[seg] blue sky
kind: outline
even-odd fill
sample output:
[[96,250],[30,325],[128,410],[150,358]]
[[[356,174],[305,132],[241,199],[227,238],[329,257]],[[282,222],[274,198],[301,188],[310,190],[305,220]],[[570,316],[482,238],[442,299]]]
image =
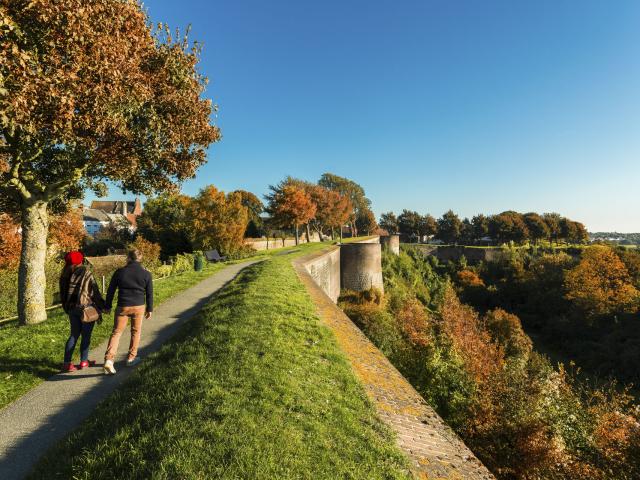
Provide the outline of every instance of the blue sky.
[[153,20],[182,28],[191,23],[191,37],[205,43],[200,69],[211,79],[207,94],[221,107],[217,120],[224,139],[210,149],[209,162],[182,189],[191,195],[210,182],[226,191],[241,188],[260,194],[287,174],[313,181],[327,171],[352,178],[363,185],[377,213],[408,208],[439,216],[450,207],[462,216],[513,209],[520,211],[556,211],[585,223],[590,230],[640,231],[640,3],[636,1],[489,1],[413,0],[386,2],[353,0],[285,1],[148,0],[145,4]]

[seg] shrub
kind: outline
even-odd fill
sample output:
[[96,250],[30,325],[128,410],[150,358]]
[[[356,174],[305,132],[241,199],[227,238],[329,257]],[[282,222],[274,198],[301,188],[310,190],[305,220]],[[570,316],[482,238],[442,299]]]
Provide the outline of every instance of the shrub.
[[141,262],[148,270],[153,271],[160,266],[160,258],[161,248],[159,244],[150,242],[139,235],[132,243],[128,245],[129,249],[138,249],[142,255],[142,260]]
[[523,330],[520,320],[516,315],[509,313],[499,308],[488,312],[484,317],[484,324],[491,336],[493,340],[502,346],[507,356],[524,356],[529,354],[532,349],[532,343],[530,339]]

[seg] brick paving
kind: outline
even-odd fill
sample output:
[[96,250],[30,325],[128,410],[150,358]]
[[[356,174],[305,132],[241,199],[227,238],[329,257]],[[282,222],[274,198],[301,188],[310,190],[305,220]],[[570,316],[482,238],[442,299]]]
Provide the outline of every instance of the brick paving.
[[396,433],[397,443],[409,459],[412,472],[417,479],[495,479],[492,475],[452,430],[446,424],[380,351],[331,300],[315,282],[304,266],[305,259],[295,260],[295,266],[299,276],[307,288],[318,309],[322,321],[331,329],[374,405],[380,418]]

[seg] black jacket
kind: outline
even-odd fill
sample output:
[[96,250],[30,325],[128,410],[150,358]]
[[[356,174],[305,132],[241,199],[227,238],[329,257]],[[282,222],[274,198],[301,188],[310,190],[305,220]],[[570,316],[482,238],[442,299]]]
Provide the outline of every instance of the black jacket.
[[139,262],[130,262],[126,266],[119,269],[114,273],[110,282],[108,289],[106,301],[107,309],[111,309],[115,292],[117,288],[119,290],[117,307],[135,306],[146,305],[147,312],[152,312],[153,308],[153,286],[151,274],[148,270],[144,269]]

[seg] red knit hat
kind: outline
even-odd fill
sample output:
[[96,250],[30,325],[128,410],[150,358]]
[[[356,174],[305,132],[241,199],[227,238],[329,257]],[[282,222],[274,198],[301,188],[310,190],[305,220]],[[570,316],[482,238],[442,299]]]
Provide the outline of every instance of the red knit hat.
[[65,259],[66,264],[69,265],[80,265],[83,263],[84,257],[82,253],[78,251],[70,251],[70,252],[66,254]]

